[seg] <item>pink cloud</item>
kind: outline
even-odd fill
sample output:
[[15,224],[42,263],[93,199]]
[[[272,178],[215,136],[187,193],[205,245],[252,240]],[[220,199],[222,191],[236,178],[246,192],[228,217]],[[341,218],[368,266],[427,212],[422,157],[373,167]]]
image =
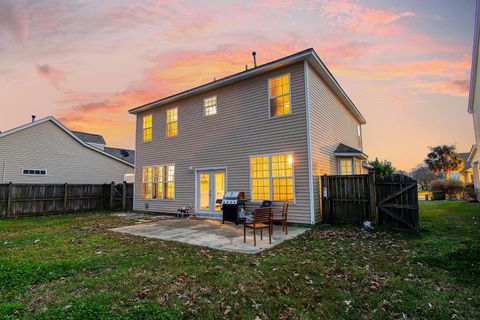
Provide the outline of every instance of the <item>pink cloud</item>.
[[437,94],[441,94],[453,96],[461,96],[465,97],[468,96],[469,88],[469,78],[464,79],[439,81],[426,82],[428,81],[418,81],[414,83],[420,93]]
[[24,43],[27,37],[28,31],[28,23],[29,25],[28,13],[20,8],[15,7],[13,4],[6,1],[0,0],[0,28],[6,33],[11,34],[13,38],[22,43]]
[[55,87],[59,88],[60,84],[65,81],[65,74],[63,71],[56,69],[52,67],[48,64],[43,64],[45,65],[37,65],[37,71],[39,75],[48,81]]

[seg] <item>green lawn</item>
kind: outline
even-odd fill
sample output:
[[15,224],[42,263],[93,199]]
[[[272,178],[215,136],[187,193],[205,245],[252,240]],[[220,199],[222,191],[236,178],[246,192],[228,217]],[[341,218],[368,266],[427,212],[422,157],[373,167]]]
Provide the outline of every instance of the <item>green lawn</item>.
[[107,231],[111,227],[129,224],[134,221],[102,214],[85,214],[0,220],[0,318],[60,318],[95,319],[104,318],[141,319],[211,318],[282,319],[297,318],[378,319],[407,317],[411,319],[480,319],[480,203],[452,202],[421,202],[421,233],[395,232],[365,232],[346,227],[327,228],[319,227],[299,238],[257,255],[235,254],[175,243],[118,234]]

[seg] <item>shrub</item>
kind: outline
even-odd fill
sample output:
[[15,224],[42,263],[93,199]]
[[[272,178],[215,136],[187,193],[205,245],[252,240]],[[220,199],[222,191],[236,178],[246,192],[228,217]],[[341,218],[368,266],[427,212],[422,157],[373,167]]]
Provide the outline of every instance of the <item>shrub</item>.
[[456,180],[450,180],[446,181],[446,193],[449,198],[456,198],[461,195],[464,189],[464,184],[462,181]]
[[465,185],[463,192],[463,199],[467,200],[468,201],[478,201],[477,198],[477,194],[473,183],[469,183]]

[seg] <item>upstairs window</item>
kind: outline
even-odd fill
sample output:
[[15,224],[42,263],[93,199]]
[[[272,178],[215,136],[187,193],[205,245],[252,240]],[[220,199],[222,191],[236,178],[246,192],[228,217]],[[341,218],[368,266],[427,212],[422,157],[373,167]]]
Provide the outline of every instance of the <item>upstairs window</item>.
[[174,137],[178,135],[178,108],[167,109],[167,137]]
[[359,146],[361,147],[362,145],[362,132],[361,125],[359,124],[357,124],[357,141]]
[[217,97],[215,96],[212,97],[204,99],[204,114],[205,118],[207,116],[216,115],[217,113]]
[[352,159],[350,158],[344,158],[346,159],[341,158],[340,161],[340,174],[343,175],[351,175],[353,174],[353,170]]
[[143,117],[143,142],[148,142],[152,140],[152,116],[151,114]]
[[270,116],[273,117],[287,115],[291,113],[290,92],[290,78],[288,74],[275,78],[269,80],[269,100]]
[[144,199],[174,199],[174,181],[175,169],[174,165],[169,165],[165,166],[152,166],[143,168],[142,183],[142,195]]

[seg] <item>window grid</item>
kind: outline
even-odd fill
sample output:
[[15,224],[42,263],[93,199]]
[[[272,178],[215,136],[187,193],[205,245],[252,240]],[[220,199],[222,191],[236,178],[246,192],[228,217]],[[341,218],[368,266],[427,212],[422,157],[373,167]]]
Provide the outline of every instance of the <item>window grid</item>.
[[148,142],[152,140],[152,116],[151,114],[143,117],[143,140],[144,142]]
[[269,80],[269,86],[270,116],[273,117],[279,116],[286,115],[291,113],[290,92],[290,85],[289,74],[272,79]]
[[29,175],[46,176],[47,174],[47,170],[45,169],[22,169],[22,175]]
[[174,199],[174,174],[175,174],[173,164],[168,166],[157,166],[145,167],[143,168],[142,183],[142,194],[144,199]]
[[293,168],[293,154],[275,154],[273,155],[255,156],[250,158],[250,169],[251,185],[252,201],[272,200],[275,201],[285,201],[294,202],[294,191]]
[[167,109],[167,137],[174,137],[178,135],[178,108]]
[[270,175],[269,156],[258,156],[251,158],[251,173],[252,195],[252,200],[270,200]]
[[204,100],[204,116],[209,116],[218,114],[217,113],[217,97],[215,96],[211,97]]
[[272,155],[272,171],[273,193],[273,197],[274,201],[293,201],[293,159],[291,154],[280,154],[278,155]]
[[165,199],[174,199],[174,183],[175,167],[172,165],[166,167],[166,171],[165,190]]

